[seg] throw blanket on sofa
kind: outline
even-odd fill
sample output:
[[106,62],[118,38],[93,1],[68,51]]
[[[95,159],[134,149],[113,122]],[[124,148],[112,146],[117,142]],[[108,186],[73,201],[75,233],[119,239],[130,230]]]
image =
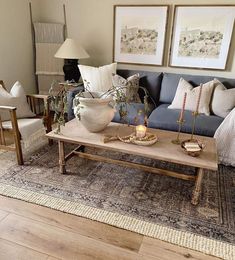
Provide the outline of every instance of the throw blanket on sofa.
[[216,131],[214,136],[216,139],[218,154],[219,158],[219,162],[225,165],[228,165],[235,166],[235,107],[230,113],[224,120],[221,125],[220,125]]

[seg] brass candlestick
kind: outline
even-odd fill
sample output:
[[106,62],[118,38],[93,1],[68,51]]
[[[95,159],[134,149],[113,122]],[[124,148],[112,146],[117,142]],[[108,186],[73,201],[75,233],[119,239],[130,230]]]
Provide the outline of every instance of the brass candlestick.
[[192,113],[193,117],[192,127],[192,131],[190,140],[193,141],[194,139],[193,140],[195,130],[196,120],[197,116],[199,115],[198,111],[196,111]]
[[181,143],[179,138],[180,136],[182,125],[184,124],[185,120],[182,119],[184,118],[179,118],[181,119],[177,120],[178,126],[178,131],[177,138],[176,139],[171,141],[174,145],[175,144],[179,145]]

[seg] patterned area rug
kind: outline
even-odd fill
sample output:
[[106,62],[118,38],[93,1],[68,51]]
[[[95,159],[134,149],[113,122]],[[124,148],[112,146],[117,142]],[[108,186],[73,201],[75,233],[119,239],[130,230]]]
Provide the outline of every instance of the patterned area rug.
[[[186,181],[144,172],[139,170],[81,159],[77,157],[68,161],[66,175],[59,174],[58,163],[57,145],[51,147],[45,146],[27,158],[24,166],[15,165],[9,158],[9,153],[0,153],[0,194],[21,199],[63,211],[93,219],[164,240],[173,243],[227,259],[234,259],[235,227],[235,168],[220,166],[218,173],[206,170],[203,182],[202,192],[199,205],[195,207],[190,203],[193,186],[193,182]],[[89,148],[89,152],[114,158],[129,160],[138,163],[142,163],[189,174],[195,174],[194,169],[161,162],[135,156],[128,156],[123,154],[106,152]]]

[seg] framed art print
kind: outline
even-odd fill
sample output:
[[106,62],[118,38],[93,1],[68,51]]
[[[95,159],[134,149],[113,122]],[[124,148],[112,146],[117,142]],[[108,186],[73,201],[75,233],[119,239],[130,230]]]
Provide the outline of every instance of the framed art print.
[[118,6],[114,6],[114,61],[120,63],[144,64],[147,65],[163,65],[163,59],[166,30],[168,10],[168,6],[143,5],[127,6]]
[[233,30],[235,14],[235,6],[175,6],[174,23],[172,33],[172,37],[170,61],[170,66],[196,68],[216,69],[225,70]]

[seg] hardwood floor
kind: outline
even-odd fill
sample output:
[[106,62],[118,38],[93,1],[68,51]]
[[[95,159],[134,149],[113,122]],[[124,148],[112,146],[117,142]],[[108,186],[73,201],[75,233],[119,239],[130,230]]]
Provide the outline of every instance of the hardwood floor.
[[24,260],[55,260],[59,259],[88,260],[94,259],[99,260],[133,260],[178,260],[185,259],[200,260],[198,259],[212,260],[219,259],[214,257],[210,256],[174,245],[155,239],[143,236],[132,232],[117,228],[101,223],[50,209],[10,198],[0,196],[0,260],[13,260],[17,259]]

